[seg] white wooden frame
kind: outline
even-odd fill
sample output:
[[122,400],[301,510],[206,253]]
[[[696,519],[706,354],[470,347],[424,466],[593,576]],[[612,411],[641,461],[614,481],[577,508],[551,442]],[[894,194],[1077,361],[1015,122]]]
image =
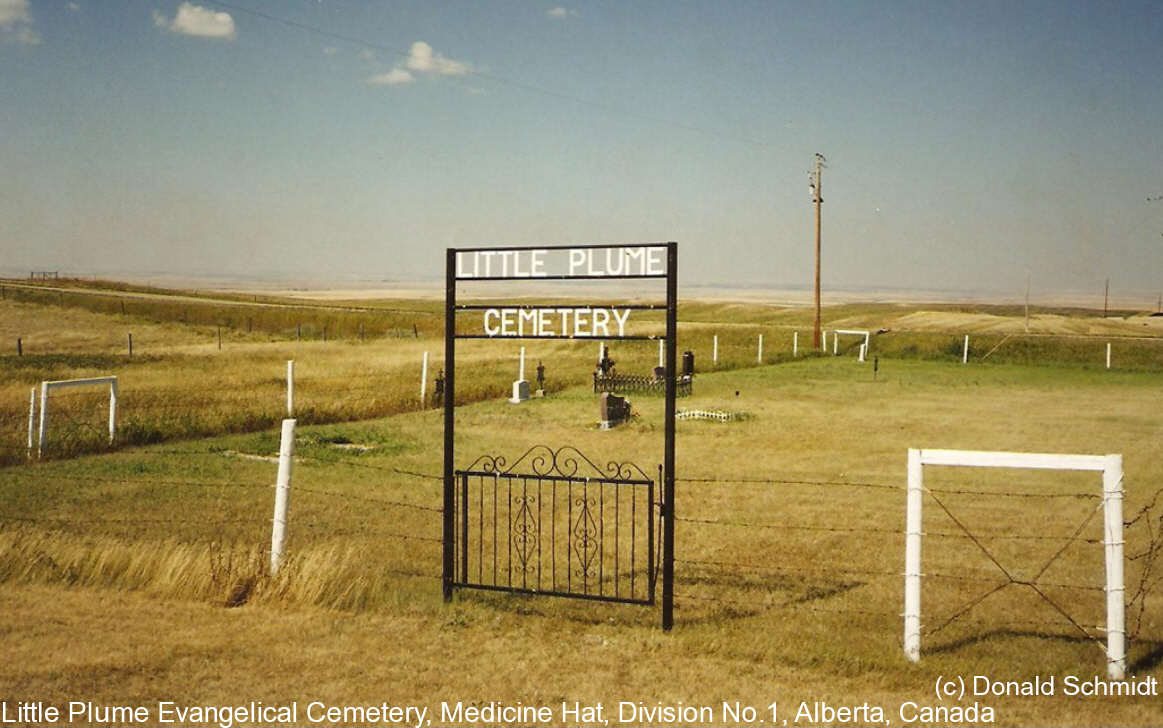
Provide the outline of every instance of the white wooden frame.
[[904,652],[909,661],[918,662],[920,658],[921,618],[921,566],[923,482],[924,465],[1064,470],[1101,472],[1103,480],[1104,534],[1106,572],[1108,676],[1113,680],[1121,680],[1125,677],[1126,657],[1123,511],[1123,457],[1117,454],[1101,455],[1050,454],[930,449],[908,449],[908,464],[904,614]]
[[116,421],[118,394],[118,376],[105,376],[101,377],[67,380],[41,381],[39,422],[37,445],[37,458],[41,457],[47,434],[48,410],[49,394],[51,390],[72,387],[98,385],[109,385],[109,409],[108,422],[109,444],[114,442],[116,431]]
[[867,330],[844,330],[836,329],[832,331],[833,349],[833,354],[838,355],[838,339],[839,335],[848,335],[861,336],[864,340],[859,350],[858,360],[862,362],[865,361],[870,341],[870,332]]

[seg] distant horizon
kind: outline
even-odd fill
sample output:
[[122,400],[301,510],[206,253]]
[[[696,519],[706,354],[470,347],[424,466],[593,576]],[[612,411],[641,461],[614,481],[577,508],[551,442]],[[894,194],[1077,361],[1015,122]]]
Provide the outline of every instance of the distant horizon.
[[[183,273],[162,270],[138,272],[61,270],[56,271],[62,279],[97,280],[180,289],[203,289],[221,292],[275,292],[308,297],[313,294],[336,299],[349,292],[353,298],[374,298],[378,292],[384,297],[406,297],[410,294],[428,297],[444,295],[444,279],[435,277],[388,278],[353,274],[346,276],[311,276],[304,272],[274,273],[262,275],[219,272]],[[1008,291],[1003,289],[914,287],[872,284],[867,286],[835,285],[822,287],[821,296],[823,306],[851,303],[905,303],[1023,305],[1026,291]],[[785,282],[767,282],[683,281],[680,270],[680,296],[696,300],[735,300],[775,303],[798,306],[812,304],[812,286]],[[1065,288],[1040,288],[1031,280],[1030,303],[1032,307],[1076,307],[1103,310],[1104,292]],[[1109,304],[1111,310],[1156,311],[1163,291],[1121,290],[1112,282]],[[17,282],[28,281],[31,272],[0,265],[0,278]],[[523,285],[514,298],[540,295],[537,290]],[[552,286],[544,289],[552,295]]]

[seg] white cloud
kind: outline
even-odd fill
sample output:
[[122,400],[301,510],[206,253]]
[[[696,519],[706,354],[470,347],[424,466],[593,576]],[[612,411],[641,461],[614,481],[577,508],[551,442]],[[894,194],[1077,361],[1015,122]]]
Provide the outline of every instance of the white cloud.
[[435,52],[427,42],[417,41],[412,44],[409,55],[405,62],[405,66],[410,70],[426,74],[456,76],[465,75],[470,71],[469,65],[463,62],[449,59]]
[[358,57],[363,60],[370,61],[375,59],[375,53],[372,49],[364,48],[358,52]]
[[564,19],[570,17],[578,17],[580,13],[576,10],[567,8],[563,6],[557,6],[547,10],[546,14],[550,17],[560,19]]
[[175,33],[198,37],[232,39],[236,38],[236,28],[232,16],[226,12],[213,10],[187,2],[181,2],[175,16],[171,21],[159,11],[152,12],[155,25]]
[[370,77],[367,82],[374,85],[403,85],[413,83],[418,75],[435,76],[463,76],[472,72],[471,66],[466,62],[450,59],[438,53],[426,42],[416,41],[412,45],[406,59],[387,72]]
[[29,11],[28,0],[0,0],[0,39],[27,45],[35,45],[41,42],[40,34],[32,27],[32,17]]
[[28,11],[28,4],[27,0],[0,0],[0,26],[5,27],[19,23],[27,23],[31,22],[31,17]]
[[72,11],[78,11],[80,8],[80,4],[76,2],[68,2],[67,5],[68,9]]
[[370,77],[367,82],[373,85],[390,85],[388,86],[411,84],[415,79],[414,75],[404,68],[396,67],[387,72]]

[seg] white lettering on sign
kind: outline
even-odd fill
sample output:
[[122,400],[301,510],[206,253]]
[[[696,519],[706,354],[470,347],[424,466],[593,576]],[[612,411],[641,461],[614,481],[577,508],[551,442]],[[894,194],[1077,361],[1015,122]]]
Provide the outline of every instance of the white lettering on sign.
[[587,277],[664,276],[666,272],[665,248],[656,246],[632,247],[510,250],[504,249],[460,252],[456,253],[456,276],[460,279],[518,278],[545,278],[550,276]]
[[489,337],[521,336],[546,337],[607,338],[613,336],[624,336],[631,309],[592,307],[565,307],[561,308],[495,308],[486,310],[483,317],[483,331]]
[[546,250],[509,250],[479,251],[456,253],[457,278],[489,278],[496,277],[541,278],[547,275],[544,271]]

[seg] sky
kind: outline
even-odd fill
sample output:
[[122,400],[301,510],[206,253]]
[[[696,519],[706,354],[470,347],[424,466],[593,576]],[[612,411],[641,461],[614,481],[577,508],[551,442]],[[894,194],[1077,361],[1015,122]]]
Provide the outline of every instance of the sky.
[[808,185],[814,154],[823,153],[823,287],[835,290],[911,289],[1024,293],[1028,275],[1034,291],[1103,291],[1154,302],[1163,281],[1163,2],[977,1],[970,2],[576,1],[439,2],[434,0],[234,0],[230,3],[127,0],[0,0],[0,271],[58,270],[79,275],[150,275],[389,281],[440,279],[447,246],[679,242],[681,283],[807,288],[813,281],[815,216]]

